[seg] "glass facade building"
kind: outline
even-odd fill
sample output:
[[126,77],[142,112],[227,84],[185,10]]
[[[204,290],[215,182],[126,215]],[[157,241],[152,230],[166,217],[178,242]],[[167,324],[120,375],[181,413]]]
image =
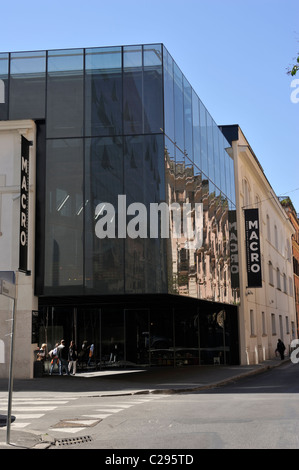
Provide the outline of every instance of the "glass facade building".
[[[232,282],[231,267],[229,217],[235,210],[234,167],[228,152],[229,144],[190,84],[163,44],[12,53],[0,53],[0,81],[3,85],[4,98],[0,104],[0,120],[33,119],[37,126],[37,169],[35,294],[39,297],[40,336],[54,342],[63,336],[80,344],[84,340],[94,343],[98,362],[101,366],[116,356],[117,360],[133,364],[193,364],[210,363],[218,356],[221,362],[238,363],[238,332],[237,319],[238,285]],[[162,234],[162,211],[157,216],[157,231],[153,234],[152,206],[160,204],[173,205],[180,214],[180,232],[174,236],[175,217],[171,210],[167,235]],[[184,220],[196,234],[196,206],[200,211],[200,245],[191,244]],[[100,237],[95,228],[105,213],[107,224],[102,226],[112,236]],[[144,214],[134,211],[135,203],[142,203]],[[130,225],[137,232],[138,236],[127,236]],[[114,208],[109,216],[107,207]]]

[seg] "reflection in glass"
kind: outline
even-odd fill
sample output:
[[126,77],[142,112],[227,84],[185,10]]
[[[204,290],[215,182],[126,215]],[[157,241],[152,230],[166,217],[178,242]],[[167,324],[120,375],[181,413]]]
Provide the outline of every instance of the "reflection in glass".
[[190,160],[193,160],[193,156],[192,125],[192,90],[190,85],[184,76],[183,80],[184,98],[184,139],[185,143],[184,150]]
[[174,109],[175,131],[175,140],[176,144],[183,153],[184,151],[184,113],[183,90],[183,75],[181,71],[178,66],[174,63],[173,65],[174,69]]
[[[122,138],[100,137],[98,138],[86,139],[85,152],[85,201],[81,209],[85,215],[85,283],[86,287],[98,293],[124,293],[124,251],[124,241],[117,237],[118,229],[118,194],[123,194],[123,161]],[[104,205],[100,214],[95,211],[100,203],[112,205],[114,212],[107,222],[113,230],[114,237],[109,236],[100,239],[96,234],[96,225],[104,215],[107,220],[107,210]],[[110,230],[104,225],[103,230]]]
[[208,151],[207,138],[207,113],[205,108],[203,104],[200,102],[200,132],[201,148],[200,146],[201,152],[201,170],[208,178],[209,174]]
[[163,61],[164,69],[163,67],[164,75],[164,111],[164,130],[166,135],[173,141],[175,140],[174,127],[174,98],[173,65],[173,59],[165,48],[163,50]]
[[193,136],[193,160],[198,169],[201,169],[201,153],[200,146],[201,148],[200,135],[201,130],[200,127],[199,104],[199,100],[195,92],[192,89],[192,114]]
[[127,228],[131,227],[139,233],[138,237],[127,237],[125,241],[125,293],[140,293],[165,292],[166,284],[165,247],[165,239],[150,237],[150,222],[148,218],[150,213],[150,204],[165,201],[164,174],[163,149],[163,135],[150,135],[148,136],[139,136],[125,137],[124,142],[124,192],[128,205],[138,202],[144,205],[145,214],[141,214],[133,210],[133,214],[127,215]]
[[83,286],[83,214],[80,210],[83,203],[83,154],[82,141],[78,139],[65,139],[61,140],[51,140],[47,142],[47,152],[48,158],[46,172],[46,211],[45,234],[45,286],[51,288],[62,286],[70,287],[75,286]]

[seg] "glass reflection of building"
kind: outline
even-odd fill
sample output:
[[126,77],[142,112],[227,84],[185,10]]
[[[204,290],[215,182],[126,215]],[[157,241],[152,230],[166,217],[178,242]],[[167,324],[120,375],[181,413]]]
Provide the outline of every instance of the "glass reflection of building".
[[[239,291],[231,286],[228,213],[235,208],[233,162],[226,150],[229,145],[210,115],[164,46],[156,45],[129,46],[0,54],[0,79],[4,86],[5,99],[0,104],[0,120],[33,119],[37,126],[37,170],[35,294],[39,297],[41,338],[46,336],[53,343],[63,335],[67,340],[74,338],[78,345],[85,340],[95,343],[97,362],[102,366],[109,363],[111,350],[117,350],[117,360],[132,364],[196,364],[217,362],[238,363],[237,306]],[[140,238],[120,237],[99,239],[95,234],[96,214],[95,209],[99,203],[111,203],[115,210],[115,232],[119,233],[119,217],[127,208],[118,207],[118,195],[126,195],[127,206],[135,202],[142,202],[149,211],[150,203],[190,203],[194,221],[194,203],[203,203],[203,245],[198,248],[190,247],[184,235],[178,238]],[[133,219],[127,215],[126,223]]]

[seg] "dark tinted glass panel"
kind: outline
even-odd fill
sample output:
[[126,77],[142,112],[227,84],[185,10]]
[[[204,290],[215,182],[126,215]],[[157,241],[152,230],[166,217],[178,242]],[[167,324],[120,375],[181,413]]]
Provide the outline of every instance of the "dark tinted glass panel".
[[207,137],[207,121],[206,123],[207,115],[206,110],[203,104],[200,101],[200,129],[201,151],[201,169],[203,173],[204,173],[207,177],[209,173],[208,164],[208,158]]
[[83,54],[81,50],[65,50],[61,51],[50,51],[48,55],[48,72],[47,95],[47,137],[73,137],[83,135]]
[[143,96],[142,89],[142,49],[140,45],[135,47],[125,47],[123,55],[124,67],[123,90],[123,106],[124,128],[124,134],[139,134],[143,133],[143,105],[142,100]]
[[81,139],[61,139],[59,140],[48,140],[47,145],[46,188],[45,264],[45,286],[52,288],[62,286],[66,288],[83,285],[83,213],[82,209],[83,201],[83,151]]
[[123,194],[123,151],[122,138],[99,137],[99,138],[86,139],[85,152],[85,202],[84,206],[85,216],[85,281],[86,287],[100,294],[115,293],[124,293],[124,239],[118,237],[118,225],[119,217],[118,196]]
[[43,119],[45,116],[45,80],[46,56],[45,52],[29,52],[24,53],[15,53],[11,54],[10,87],[10,92],[9,115],[10,119]]
[[144,117],[144,133],[158,133],[162,132],[163,126],[163,104],[162,81],[162,71],[161,50],[156,46],[144,46],[144,58],[143,81],[143,95]]
[[219,188],[221,187],[220,170],[220,164],[219,143],[219,136],[220,132],[217,125],[213,121],[213,137],[214,157],[214,163],[215,185]]
[[121,47],[111,48],[90,49],[86,50],[86,65],[85,88],[85,132],[87,136],[104,135],[111,135],[122,134],[122,62]]
[[193,90],[192,92],[192,113],[193,135],[193,160],[197,168],[201,169],[200,150],[200,127],[199,104],[199,100],[197,96]]
[[[163,146],[163,136],[138,136],[125,138],[124,146],[125,192],[128,209],[127,224],[128,235],[126,239],[125,278],[125,293],[141,293],[164,292],[166,287],[165,251],[161,237],[150,237],[150,224],[156,222],[149,219],[150,215],[150,203],[158,203],[165,198]],[[137,202],[142,204],[141,211],[134,206],[128,207]]]
[[144,45],[143,48],[144,66],[146,67],[150,67],[155,66],[153,67],[161,66],[162,64],[162,51],[161,46],[162,45],[159,44],[155,45]]
[[170,55],[164,47],[163,52],[163,59],[164,81],[164,109],[165,133],[173,142],[175,138],[174,133],[174,97],[173,66],[173,61]]
[[221,181],[221,189],[224,194],[227,195],[226,175],[225,170],[225,165],[226,153],[224,149],[223,140],[224,140],[222,136],[220,136],[220,161]]
[[178,147],[184,152],[184,113],[183,92],[183,81],[182,83],[183,78],[182,73],[174,62],[174,105],[175,127],[175,141]]
[[213,182],[215,181],[214,157],[213,134],[213,122],[211,117],[209,113],[207,111],[207,133],[208,153],[208,165],[209,171],[208,175],[210,180]]
[[7,120],[8,118],[8,70],[9,58],[8,54],[0,54],[0,120]]
[[185,145],[184,150],[185,150],[190,160],[193,160],[193,150],[192,145],[193,147],[192,136],[192,94],[191,87],[187,80],[184,77],[183,81],[184,97],[184,125]]

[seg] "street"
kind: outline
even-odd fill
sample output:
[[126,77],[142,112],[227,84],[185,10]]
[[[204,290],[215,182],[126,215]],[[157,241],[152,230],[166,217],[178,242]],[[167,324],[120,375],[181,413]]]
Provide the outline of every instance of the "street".
[[[24,392],[13,399],[13,415],[17,418],[12,427],[12,434],[14,429],[24,429],[33,436],[42,436],[50,449],[100,449],[109,451],[110,464],[115,464],[113,449],[123,449],[126,454],[132,449],[131,457],[136,456],[143,449],[154,451],[173,450],[172,455],[192,455],[192,450],[205,449],[297,449],[299,445],[298,435],[299,431],[299,370],[298,365],[287,362],[281,366],[261,373],[237,380],[233,383],[224,386],[196,392],[123,395],[115,394],[100,396],[92,392],[84,394],[67,392],[42,393],[39,399],[30,397],[30,393]],[[0,428],[0,442],[5,441],[5,428]],[[0,399],[0,413],[5,411],[5,399]]]
[[294,449],[299,447],[299,427],[298,423],[299,413],[299,365],[290,363],[276,369],[240,380],[234,384],[203,392],[163,396],[149,402],[128,409],[100,423],[98,427],[101,432],[94,436],[93,441],[84,445],[85,448],[118,449]]

